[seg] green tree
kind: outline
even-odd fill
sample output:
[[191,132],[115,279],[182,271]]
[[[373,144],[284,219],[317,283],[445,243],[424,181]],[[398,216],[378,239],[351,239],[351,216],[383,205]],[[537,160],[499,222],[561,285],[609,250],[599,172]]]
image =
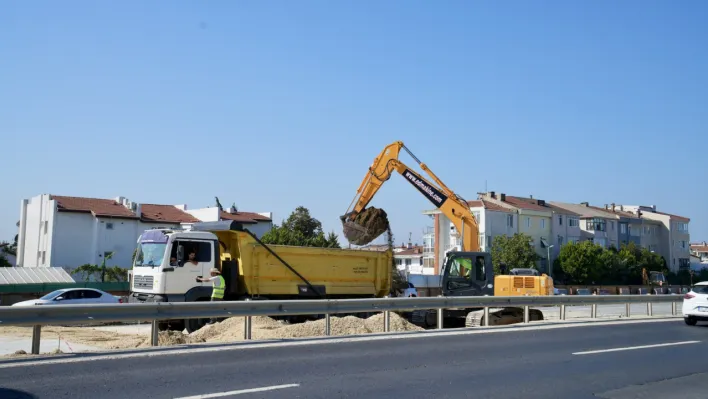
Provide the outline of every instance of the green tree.
[[558,261],[565,276],[572,282],[582,284],[591,284],[600,280],[606,272],[605,268],[601,267],[603,261],[616,261],[611,256],[603,255],[604,249],[600,246],[590,241],[584,241],[579,243],[569,242],[561,247],[558,257]]
[[14,244],[5,242],[0,242],[0,267],[13,267],[13,265],[9,262],[8,257],[11,256],[16,256],[16,240]]
[[515,268],[536,268],[536,263],[540,258],[531,244],[532,237],[522,233],[515,233],[512,237],[504,236],[495,237],[491,252],[491,255],[495,274],[501,274],[501,270],[500,266],[502,263],[506,265],[508,270]]
[[71,273],[73,275],[81,275],[84,282],[92,281],[92,277],[95,277],[94,280],[98,280],[98,278],[101,274],[102,270],[100,266],[92,264],[84,264],[72,270]]
[[299,205],[280,226],[276,225],[261,238],[264,243],[276,245],[288,245],[314,247],[341,248],[336,234],[332,231],[327,235],[323,232],[321,222],[312,216],[307,208]]

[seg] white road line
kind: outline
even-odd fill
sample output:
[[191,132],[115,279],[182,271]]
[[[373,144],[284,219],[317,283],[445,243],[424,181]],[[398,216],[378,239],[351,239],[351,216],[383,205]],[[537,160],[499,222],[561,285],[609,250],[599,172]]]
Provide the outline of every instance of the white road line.
[[[58,358],[48,357],[31,361],[11,360],[4,362],[0,360],[0,369],[7,368],[37,366],[54,364],[106,360],[188,354],[203,353],[218,351],[253,349],[259,348],[301,346],[399,339],[408,339],[447,336],[533,331],[566,328],[608,326],[667,322],[676,322],[676,317],[662,319],[653,319],[594,322],[587,323],[581,322],[571,322],[567,324],[549,324],[518,327],[504,326],[473,329],[463,329],[448,331],[427,330],[423,332],[401,333],[391,335],[381,334],[374,334],[337,338],[322,337],[310,339],[298,339],[282,342],[278,341],[251,343],[244,343],[200,344],[206,346],[200,347],[167,349],[163,347],[156,349],[143,349],[127,350],[117,350],[107,351],[100,355],[82,354],[78,357],[71,355]],[[109,352],[119,352],[114,354]]]
[[261,392],[281,389],[299,387],[301,384],[287,384],[285,385],[281,385],[247,389],[224,392],[215,393],[199,395],[185,397],[175,398],[176,399],[204,399],[213,398],[243,394],[248,393]]
[[699,343],[702,341],[681,341],[683,342],[664,343],[660,344],[646,345],[630,347],[624,347],[598,350],[579,352],[571,353],[574,355],[583,355],[592,354],[613,352],[633,350],[673,346],[691,344]]

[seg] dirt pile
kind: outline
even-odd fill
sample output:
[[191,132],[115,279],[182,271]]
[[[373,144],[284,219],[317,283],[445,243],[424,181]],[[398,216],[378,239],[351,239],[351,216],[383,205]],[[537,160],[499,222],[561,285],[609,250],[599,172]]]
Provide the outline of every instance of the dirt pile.
[[[167,346],[185,344],[188,340],[188,336],[179,331],[160,331],[158,334],[158,346]],[[151,346],[151,337],[147,337],[140,343],[139,347],[144,347]]]
[[[253,340],[269,340],[325,336],[325,320],[321,319],[304,323],[288,324],[266,317],[253,317],[252,322],[252,330],[251,335]],[[230,342],[243,340],[244,332],[244,322],[243,317],[233,317],[211,326],[206,326],[190,335],[187,339],[187,343],[212,342]],[[384,331],[384,322],[383,315],[379,314],[364,320],[353,316],[337,317],[330,317],[330,335],[335,336],[354,335],[358,334],[379,333]],[[395,313],[390,313],[390,331],[419,331],[423,329],[410,323]]]
[[344,234],[348,241],[355,245],[365,245],[371,242],[389,229],[389,223],[386,212],[382,209],[373,207],[369,207],[357,214],[354,219],[344,223]]

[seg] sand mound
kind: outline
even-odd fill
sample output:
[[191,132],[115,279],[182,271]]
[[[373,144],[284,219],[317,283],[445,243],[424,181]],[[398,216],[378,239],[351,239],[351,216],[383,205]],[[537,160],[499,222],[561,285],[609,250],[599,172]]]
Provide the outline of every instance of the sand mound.
[[[97,330],[89,327],[73,327],[43,326],[41,330],[41,340],[50,339],[56,341],[60,340],[80,344],[107,349],[116,349],[135,348],[140,347],[142,343],[145,339],[145,335],[131,334],[124,334],[108,331]],[[5,327],[0,327],[0,336],[29,337],[32,335],[32,327],[7,326]]]
[[[61,340],[106,349],[126,349],[152,346],[149,334],[124,334],[108,331],[98,330],[88,327],[65,327],[43,326],[41,339]],[[191,334],[186,334],[176,331],[161,331],[158,335],[158,346],[164,346],[197,343],[214,343],[244,341],[244,317],[233,317],[212,325],[207,325]],[[302,323],[290,324],[267,317],[259,316],[252,318],[252,340],[271,340],[325,336],[325,320],[321,319]],[[333,316],[330,320],[330,332],[332,336],[340,336],[384,332],[384,323],[383,314],[377,314],[369,318],[363,319],[352,316],[339,317]],[[390,315],[391,331],[418,331],[424,329],[410,323],[392,311]],[[31,336],[31,327],[8,327],[0,327],[0,336]],[[2,357],[30,356],[25,352],[19,351]],[[59,350],[51,354],[61,354]]]
[[[294,324],[286,324],[267,317],[253,317],[252,322],[252,340],[267,340],[324,336],[325,330],[325,320],[323,319]],[[190,335],[186,342],[230,342],[244,340],[244,317],[233,317],[211,326],[206,326]],[[340,336],[373,333],[379,333],[384,331],[384,319],[382,313],[363,320],[355,316],[335,317],[330,317],[330,335],[335,336]],[[419,331],[424,329],[410,323],[395,313],[390,313],[390,320],[391,331]]]
[[[171,331],[160,331],[158,334],[158,346],[167,346],[185,344],[188,340],[188,336],[179,331]],[[139,346],[144,347],[151,346],[151,337],[146,337],[143,341]]]

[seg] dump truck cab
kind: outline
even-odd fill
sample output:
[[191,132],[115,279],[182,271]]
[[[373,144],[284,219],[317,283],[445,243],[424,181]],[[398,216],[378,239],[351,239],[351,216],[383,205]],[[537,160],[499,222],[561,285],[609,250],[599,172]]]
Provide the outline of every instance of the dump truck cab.
[[130,302],[180,302],[191,301],[199,297],[210,297],[212,288],[210,283],[197,282],[196,277],[209,275],[210,268],[219,267],[219,246],[217,236],[211,232],[164,229],[145,230],[138,240],[135,258],[133,264],[133,277],[131,287]]

